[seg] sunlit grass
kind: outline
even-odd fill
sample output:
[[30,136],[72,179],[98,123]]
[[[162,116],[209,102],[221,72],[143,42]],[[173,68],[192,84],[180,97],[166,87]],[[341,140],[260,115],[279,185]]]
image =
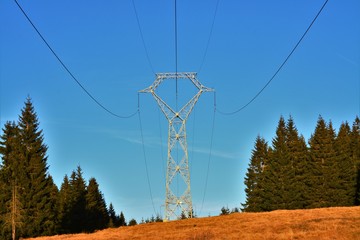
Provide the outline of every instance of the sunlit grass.
[[41,239],[58,240],[82,240],[95,239],[100,240],[145,239],[149,240],[162,239],[198,240],[219,239],[240,239],[244,240],[273,239],[333,239],[337,240],[350,239],[360,239],[360,207],[339,207],[337,208],[329,208],[305,210],[282,210],[264,213],[238,213],[222,216],[205,218],[191,219],[161,223],[153,223],[145,224],[129,227],[123,227],[116,229],[107,229],[91,234],[64,235],[49,237],[37,238],[37,240]]

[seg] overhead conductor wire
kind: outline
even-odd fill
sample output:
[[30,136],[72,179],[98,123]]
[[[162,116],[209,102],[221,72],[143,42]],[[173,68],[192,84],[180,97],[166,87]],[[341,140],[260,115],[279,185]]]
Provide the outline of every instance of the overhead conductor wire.
[[45,44],[55,57],[62,66],[71,77],[86,94],[101,108],[111,115],[118,118],[130,118],[136,115],[137,111],[129,115],[119,115],[115,113],[106,107],[95,98],[80,82],[69,69],[56,53],[37,28],[31,20],[18,2],[19,1],[15,0],[14,1],[23,14]]
[[207,56],[207,54],[209,46],[213,31],[215,21],[217,14],[219,4],[220,0],[217,0],[214,14],[211,26],[209,35],[206,45],[204,54],[199,68],[198,73],[200,73],[204,64],[206,56]]
[[139,124],[141,136],[142,147],[144,163],[145,163],[145,167],[147,179],[149,190],[150,197],[151,199],[152,205],[155,215],[157,215],[153,198],[153,196],[150,181],[149,172],[148,167],[146,154],[145,147],[143,132],[142,122],[141,118],[140,109],[140,101],[139,92],[138,94],[138,109],[137,113],[138,113]]
[[175,11],[174,16],[175,20],[175,24],[174,28],[175,28],[174,34],[175,48],[175,68],[176,76],[175,74],[176,80],[176,112],[178,109],[178,76],[177,77],[178,71],[178,44],[177,27],[177,1],[175,0]]
[[216,109],[217,111],[216,102],[216,92],[214,92],[214,107],[212,124],[211,137],[210,144],[208,161],[206,175],[204,189],[203,197],[201,206],[200,211],[201,214],[202,212],[204,203],[206,195],[208,180],[210,168],[211,161],[212,155],[213,143],[214,131],[215,125]]
[[142,42],[145,52],[147,60],[153,74],[155,74],[155,72],[152,63],[150,59],[149,54],[145,41],[142,30],[138,14],[136,7],[135,2],[136,1],[132,0],[132,3],[134,11],[136,17],[137,23],[141,38]]
[[322,11],[325,7],[328,1],[329,0],[326,0],[312,21],[306,30],[296,44],[288,55],[276,71],[268,81],[258,93],[249,101],[244,105],[236,110],[231,112],[227,112],[218,110],[219,113],[225,115],[233,115],[241,111],[251,104],[265,89],[273,80],[281,70],[295,51],[302,41],[313,25]]

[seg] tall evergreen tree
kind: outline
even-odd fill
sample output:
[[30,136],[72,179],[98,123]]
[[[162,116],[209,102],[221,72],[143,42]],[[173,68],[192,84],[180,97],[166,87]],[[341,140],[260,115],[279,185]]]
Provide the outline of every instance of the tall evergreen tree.
[[15,155],[18,154],[18,128],[14,122],[7,122],[3,129],[3,135],[1,136],[0,145],[1,162],[0,167],[0,227],[2,230],[0,233],[0,239],[11,239],[11,224],[9,224],[11,220],[9,216],[11,217],[9,208],[12,198],[13,186],[15,186],[16,178],[15,173],[17,172],[18,162],[18,157]]
[[288,204],[290,200],[289,184],[289,179],[292,174],[291,164],[288,157],[288,150],[286,142],[287,133],[286,124],[284,119],[281,115],[276,131],[276,135],[272,142],[272,150],[270,155],[270,159],[267,170],[264,173],[265,180],[266,184],[264,188],[264,200],[269,206],[268,210],[284,209],[288,209]]
[[355,164],[353,161],[351,147],[351,132],[350,127],[347,122],[341,124],[335,143],[335,148],[337,157],[336,161],[338,172],[338,176],[336,180],[338,184],[337,189],[338,194],[333,198],[336,198],[336,206],[352,206],[355,204],[356,186],[356,171]]
[[108,212],[109,216],[109,222],[108,227],[113,228],[118,227],[120,226],[119,222],[119,218],[116,214],[114,207],[112,203],[110,203]]
[[100,230],[106,228],[108,224],[109,220],[109,218],[107,210],[105,201],[102,194],[99,189],[99,186],[95,178],[91,178],[88,185],[87,189],[86,198],[86,213],[87,229],[85,229],[89,232],[93,232],[95,230]]
[[71,188],[68,176],[66,175],[65,174],[59,193],[59,195],[57,203],[58,207],[58,211],[59,233],[70,233],[71,225],[72,225],[71,218],[71,213],[73,202],[72,203],[71,192]]
[[307,191],[305,181],[307,177],[308,169],[308,159],[307,148],[305,140],[303,136],[299,136],[299,134],[293,119],[291,115],[287,122],[286,129],[286,139],[288,163],[289,164],[288,169],[290,170],[286,173],[288,185],[287,190],[288,200],[287,204],[287,209],[301,209],[306,207],[306,202]]
[[24,170],[22,179],[20,179],[23,190],[23,203],[26,213],[24,217],[24,224],[26,227],[23,234],[26,236],[50,235],[55,233],[56,219],[55,213],[52,211],[54,204],[52,196],[54,188],[54,183],[48,173],[47,156],[46,154],[48,149],[44,142],[42,130],[39,130],[39,122],[30,98],[28,98],[23,109],[22,109],[18,124],[19,128],[21,154],[20,158],[24,166]]
[[356,177],[355,178],[355,205],[360,205],[360,118],[358,117],[357,116],[353,124],[351,132],[351,149],[352,161],[354,165],[354,169]]
[[246,212],[258,212],[266,210],[261,192],[263,191],[264,180],[263,178],[264,174],[263,173],[268,161],[268,146],[266,141],[262,138],[259,135],[256,139],[255,144],[247,171],[244,184],[245,182],[246,201],[243,205],[243,210]]
[[334,206],[334,202],[333,198],[336,193],[336,188],[337,184],[336,182],[337,172],[335,164],[336,162],[336,153],[334,148],[335,134],[331,122],[328,126],[324,119],[320,116],[317,123],[314,134],[311,137],[309,141],[310,149],[310,156],[313,168],[311,173],[313,177],[310,188],[312,193],[310,206],[311,208],[318,207],[327,207]]
[[[17,231],[20,236],[25,237],[31,237],[41,235],[50,235],[55,233],[56,229],[56,224],[55,201],[57,193],[57,188],[48,172],[47,157],[47,147],[44,142],[42,130],[39,130],[39,122],[34,108],[30,98],[25,101],[25,106],[22,110],[17,124],[11,123],[6,123],[5,128],[4,135],[2,136],[1,149],[3,164],[1,175],[6,178],[7,186],[12,186],[16,183],[18,199],[23,208],[22,221],[22,227]],[[6,191],[8,195],[12,191]]]
[[76,170],[72,172],[70,179],[70,184],[71,188],[70,195],[70,221],[69,232],[74,233],[85,232],[87,228],[86,223],[86,183],[82,175],[82,171],[79,165]]

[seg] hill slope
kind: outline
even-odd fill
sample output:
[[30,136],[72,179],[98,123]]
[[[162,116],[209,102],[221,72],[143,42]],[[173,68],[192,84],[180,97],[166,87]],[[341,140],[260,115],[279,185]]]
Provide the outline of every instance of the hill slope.
[[360,207],[341,207],[337,208],[329,208],[305,210],[281,210],[264,213],[239,213],[223,216],[183,220],[160,223],[153,223],[145,224],[129,227],[123,227],[116,229],[108,229],[89,234],[63,235],[50,237],[36,238],[38,240],[42,239],[57,240],[83,240],[94,239],[98,240],[123,239],[198,239],[244,239],[244,240],[257,239],[360,239]]

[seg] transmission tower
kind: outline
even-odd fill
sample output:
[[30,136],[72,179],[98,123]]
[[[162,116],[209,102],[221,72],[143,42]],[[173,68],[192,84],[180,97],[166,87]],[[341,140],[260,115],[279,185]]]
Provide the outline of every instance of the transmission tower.
[[[214,91],[213,89],[206,87],[199,82],[196,77],[198,73],[192,72],[178,72],[176,73],[157,73],[156,78],[152,85],[147,88],[140,91],[142,93],[151,93],[167,119],[169,124],[168,129],[168,147],[166,175],[165,215],[163,220],[167,221],[171,219],[171,217],[178,217],[183,214],[187,217],[192,217],[193,211],[190,183],[190,173],[188,163],[188,154],[186,136],[186,122],[189,116],[200,96],[204,92]],[[190,80],[193,85],[197,88],[197,93],[178,111],[171,108],[155,91],[164,80],[177,80],[179,79]],[[175,188],[179,186],[178,180],[183,182],[182,194],[178,194],[178,188],[175,192]],[[177,184],[173,183],[175,179],[177,179]],[[179,154],[179,149],[181,150],[181,154]]]

